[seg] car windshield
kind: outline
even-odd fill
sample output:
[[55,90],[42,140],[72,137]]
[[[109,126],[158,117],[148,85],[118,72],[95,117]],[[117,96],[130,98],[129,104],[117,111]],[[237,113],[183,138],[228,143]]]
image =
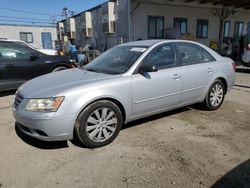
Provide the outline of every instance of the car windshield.
[[100,56],[95,59],[90,63],[84,67],[85,70],[102,73],[109,74],[113,74],[115,75],[124,73],[129,70],[129,69],[135,62],[147,49],[147,47],[143,46],[117,46],[113,48],[104,53]]

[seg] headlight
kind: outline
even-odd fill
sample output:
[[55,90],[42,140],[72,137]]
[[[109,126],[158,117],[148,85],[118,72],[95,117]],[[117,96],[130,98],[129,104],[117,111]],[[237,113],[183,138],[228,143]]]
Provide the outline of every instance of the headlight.
[[59,107],[63,101],[64,99],[64,97],[52,97],[54,98],[37,99],[30,99],[27,104],[25,108],[25,110],[29,111],[38,112],[56,112]]

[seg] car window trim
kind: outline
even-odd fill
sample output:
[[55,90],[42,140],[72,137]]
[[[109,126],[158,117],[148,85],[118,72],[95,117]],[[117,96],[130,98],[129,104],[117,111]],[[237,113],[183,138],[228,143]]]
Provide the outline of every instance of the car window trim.
[[[212,54],[207,51],[207,50],[202,47],[198,45],[193,43],[183,42],[175,42],[176,49],[176,53],[178,58],[177,59],[179,66],[188,66],[202,64],[207,63],[211,63],[216,61],[216,60]],[[183,65],[180,59],[181,56],[179,51],[178,49],[178,45],[180,44],[185,44],[190,46],[194,45],[192,46],[197,46],[200,50],[204,50],[206,52],[211,56],[212,60],[210,61],[200,63],[188,64],[184,65],[184,63]]]

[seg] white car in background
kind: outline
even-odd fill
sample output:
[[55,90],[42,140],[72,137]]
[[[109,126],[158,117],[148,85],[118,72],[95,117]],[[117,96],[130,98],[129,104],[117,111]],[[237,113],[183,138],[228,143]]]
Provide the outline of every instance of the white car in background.
[[242,64],[243,65],[249,67],[250,67],[250,44],[248,44],[246,48],[244,53],[241,58]]
[[56,50],[52,49],[38,49],[27,43],[21,40],[10,40],[4,39],[4,41],[14,42],[19,44],[27,46],[31,48],[47,55],[58,55],[58,52]]

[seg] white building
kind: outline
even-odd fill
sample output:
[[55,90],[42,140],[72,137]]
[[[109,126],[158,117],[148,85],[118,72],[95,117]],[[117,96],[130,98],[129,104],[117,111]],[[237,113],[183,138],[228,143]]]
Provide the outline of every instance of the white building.
[[6,24],[0,24],[0,39],[18,40],[22,40],[36,48],[45,49],[50,49],[55,48],[55,43],[57,39],[57,36],[56,27],[50,26],[36,26],[26,25]]
[[[246,34],[250,35],[250,1],[233,0],[110,0],[110,1],[83,12],[69,19],[58,23],[58,35],[60,40],[66,41],[69,39],[75,44],[83,46],[86,44],[91,44],[95,47],[101,50],[109,48],[117,44],[130,41],[142,39],[169,38],[179,38],[185,34],[193,37],[197,41],[207,45],[212,41],[219,43],[223,47],[227,45],[226,43],[230,37],[234,40],[239,40],[239,37]],[[75,19],[74,36],[69,34],[67,31],[70,24],[64,24],[70,20]]]

